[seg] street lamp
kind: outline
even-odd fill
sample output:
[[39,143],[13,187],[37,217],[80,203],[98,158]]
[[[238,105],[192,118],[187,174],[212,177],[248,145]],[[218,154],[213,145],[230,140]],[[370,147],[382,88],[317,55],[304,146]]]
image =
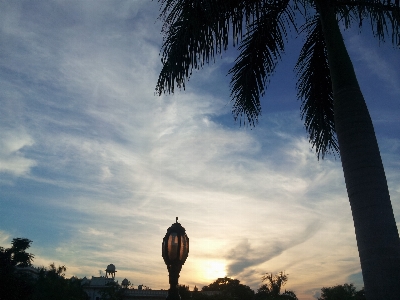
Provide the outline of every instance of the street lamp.
[[162,249],[162,256],[167,267],[169,274],[169,280],[170,288],[168,292],[167,300],[180,300],[180,296],[178,290],[178,280],[180,271],[188,256],[189,250],[189,239],[186,234],[184,229],[178,221],[178,217],[176,217],[176,223],[172,224],[167,230],[165,237],[163,238]]

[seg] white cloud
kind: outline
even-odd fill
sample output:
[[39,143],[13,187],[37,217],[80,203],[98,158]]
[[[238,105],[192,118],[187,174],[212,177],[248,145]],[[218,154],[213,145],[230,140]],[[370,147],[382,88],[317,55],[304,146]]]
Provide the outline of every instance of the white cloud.
[[[22,130],[2,130],[0,154],[1,170],[16,187],[6,191],[28,207],[30,219],[0,226],[15,226],[15,234],[32,234],[35,264],[46,266],[53,261],[68,266],[68,275],[95,276],[111,262],[117,266],[117,276],[153,288],[166,288],[168,283],[167,271],[160,253],[161,239],[177,215],[189,235],[191,246],[189,257],[181,273],[180,282],[199,287],[210,283],[210,275],[204,276],[204,263],[217,262],[239,280],[257,289],[262,273],[285,271],[291,275],[287,288],[295,290],[300,298],[308,299],[323,286],[344,283],[348,276],[360,270],[351,213],[346,194],[340,162],[333,159],[318,161],[307,141],[297,111],[285,111],[278,114],[264,114],[258,126],[252,130],[224,124],[219,121],[231,112],[225,78],[219,78],[231,57],[193,75],[186,91],[158,97],[153,94],[160,66],[159,51],[161,39],[158,33],[161,25],[155,23],[158,3],[145,1],[100,2],[94,6],[89,2],[78,1],[53,4],[45,2],[29,15],[19,7],[14,7],[10,22],[2,23],[9,42],[1,45],[8,58],[0,61],[0,65],[10,73],[0,76],[0,83],[6,97],[1,99],[2,127],[26,128]],[[395,211],[399,212],[398,203],[398,143],[396,139],[385,139],[384,148]],[[379,63],[379,75],[389,71],[390,77],[381,77],[390,85],[398,73],[376,53],[370,50],[359,57],[369,68]],[[25,175],[24,188],[8,174]],[[18,209],[9,202],[5,208],[12,216]],[[53,18],[40,19],[50,8],[55,10]],[[287,101],[275,94],[273,101]],[[43,222],[50,226],[38,227]]]
[[5,131],[0,132],[0,172],[9,173],[17,176],[21,176],[25,175],[29,173],[31,168],[37,164],[34,160],[24,157],[24,147],[28,147],[33,145],[34,143],[33,139],[22,129]]
[[8,248],[9,246],[10,238],[10,234],[5,231],[1,230],[0,231],[0,242],[2,247],[4,248]]

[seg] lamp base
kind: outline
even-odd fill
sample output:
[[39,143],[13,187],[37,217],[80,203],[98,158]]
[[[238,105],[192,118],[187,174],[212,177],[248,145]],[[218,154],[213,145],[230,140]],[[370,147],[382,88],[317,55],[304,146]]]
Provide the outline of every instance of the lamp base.
[[178,280],[180,271],[182,267],[182,265],[174,265],[176,264],[167,266],[169,273],[169,278],[170,288],[168,291],[168,295],[166,299],[167,300],[181,300],[178,289]]

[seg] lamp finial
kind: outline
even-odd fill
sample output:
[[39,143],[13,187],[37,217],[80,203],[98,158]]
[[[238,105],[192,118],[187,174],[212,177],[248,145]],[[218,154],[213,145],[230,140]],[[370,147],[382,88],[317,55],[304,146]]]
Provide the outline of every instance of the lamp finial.
[[178,217],[176,217],[176,223],[178,223]]

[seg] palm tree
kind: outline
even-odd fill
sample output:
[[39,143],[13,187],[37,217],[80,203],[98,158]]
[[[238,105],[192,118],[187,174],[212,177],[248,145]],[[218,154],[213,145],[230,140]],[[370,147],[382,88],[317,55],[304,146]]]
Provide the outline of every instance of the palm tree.
[[283,272],[274,275],[269,273],[267,273],[262,277],[262,281],[265,282],[257,291],[254,300],[276,300],[280,299],[285,300],[298,300],[298,299],[294,292],[285,290],[282,294],[281,290],[288,280],[288,275]]
[[332,152],[340,154],[349,199],[352,212],[359,254],[367,299],[397,299],[400,294],[400,242],[391,204],[386,178],[372,122],[339,28],[338,19],[348,28],[354,25],[361,27],[370,23],[374,34],[379,40],[384,40],[389,36],[395,46],[400,45],[399,23],[400,19],[400,9],[399,0],[158,0],[162,3],[160,17],[163,21],[164,42],[162,48],[162,69],[155,89],[159,95],[164,92],[173,93],[175,86],[183,88],[193,69],[198,69],[226,50],[232,37],[234,45],[238,44],[240,53],[229,73],[231,77],[231,94],[234,118],[251,126],[255,125],[261,112],[260,101],[284,49],[288,31],[294,29],[306,33],[306,39],[295,68],[298,75],[298,97],[302,100],[301,111],[310,142],[319,159]]

